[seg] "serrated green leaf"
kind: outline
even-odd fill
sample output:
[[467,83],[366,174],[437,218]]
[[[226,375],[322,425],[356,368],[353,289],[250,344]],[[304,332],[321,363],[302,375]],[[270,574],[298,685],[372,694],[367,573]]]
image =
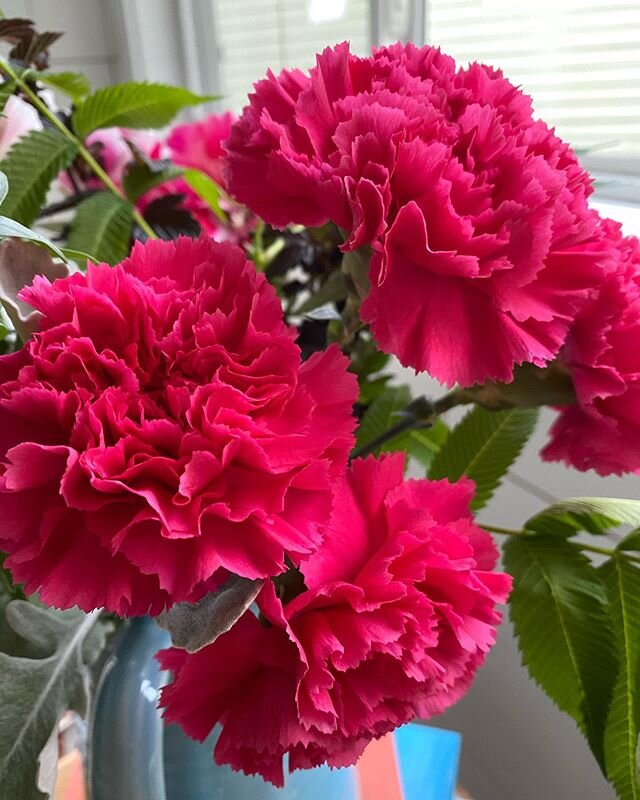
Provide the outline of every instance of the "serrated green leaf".
[[640,525],[640,501],[630,499],[579,497],[559,501],[533,517],[525,523],[525,528],[561,536],[570,536],[582,530],[598,535],[606,532],[621,525]]
[[441,419],[437,419],[431,427],[412,430],[406,434],[405,447],[411,457],[427,470],[428,470],[437,454],[448,437],[450,431],[447,425]]
[[0,797],[40,800],[46,796],[37,789],[38,758],[45,748],[62,713],[71,709],[86,714],[90,688],[88,667],[97,658],[105,643],[106,629],[99,621],[99,612],[88,615],[76,611],[58,612],[18,600],[8,604],[6,611],[7,619],[13,630],[31,644],[33,657],[15,657],[0,652],[0,773]]
[[538,415],[538,409],[512,409],[504,411],[492,412],[478,406],[468,413],[452,431],[434,459],[429,472],[429,478],[456,481],[464,474],[476,483],[476,491],[472,507],[476,511],[485,506],[501,483],[502,479],[519,455],[534,430]]
[[637,758],[638,738],[640,725],[640,572],[623,553],[618,553],[599,568],[609,597],[610,618],[617,646],[619,668],[607,719],[604,737],[604,751],[607,776],[614,786],[621,800],[640,800],[640,787]]
[[571,716],[585,735],[597,760],[604,772],[603,739],[606,719],[617,669],[614,641],[607,611],[607,598],[603,584],[598,573],[578,547],[564,539],[537,535],[512,537],[504,548],[504,566],[514,579],[513,590],[509,600],[510,612],[523,662],[532,677],[560,709]]
[[[366,411],[356,433],[356,450],[368,445],[379,436],[383,434],[399,421],[398,413],[405,408],[411,402],[411,395],[408,385],[388,388],[374,399]],[[393,445],[393,440],[372,451],[376,454],[396,449]]]
[[73,221],[67,243],[70,249],[90,254],[95,259],[112,264],[116,264],[128,255],[133,223],[133,207],[122,199],[108,192],[98,192],[80,204]]
[[132,163],[123,176],[123,188],[129,200],[134,203],[147,192],[155,187],[181,176],[183,172],[180,168],[170,165],[154,169],[149,164],[139,163]]
[[71,143],[56,129],[48,128],[41,131],[33,131],[18,140],[11,148],[0,164],[9,182],[9,192],[2,205],[2,211],[5,216],[28,226],[33,223],[45,201],[47,192],[52,182],[59,172],[70,164],[76,153],[76,147]]
[[184,108],[217,99],[215,97],[197,95],[183,88],[156,83],[138,82],[127,82],[99,89],[78,106],[72,118],[75,133],[82,139],[95,130],[108,127],[117,126],[132,128],[159,128],[169,124],[178,112]]
[[72,98],[75,102],[79,102],[91,92],[91,86],[89,80],[84,74],[70,71],[54,72],[43,71],[37,73],[35,77],[39,81],[51,87]]
[[186,169],[184,172],[184,178],[187,183],[195,192],[209,207],[220,220],[226,223],[228,220],[227,216],[221,206],[221,189],[210,177],[199,170],[195,169]]

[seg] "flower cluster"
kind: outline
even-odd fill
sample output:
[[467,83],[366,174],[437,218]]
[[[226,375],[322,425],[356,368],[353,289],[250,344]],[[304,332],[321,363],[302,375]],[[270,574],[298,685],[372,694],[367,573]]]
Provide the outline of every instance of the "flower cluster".
[[541,455],[548,460],[561,460],[581,470],[594,469],[602,475],[640,472],[640,243],[636,237],[623,237],[618,224],[608,220],[603,223],[608,239],[613,267],[602,283],[596,297],[579,315],[572,327],[560,361],[570,373],[576,395],[576,403],[563,408],[551,431],[551,440]]
[[302,363],[292,330],[285,325],[275,292],[237,247],[202,239],[137,245],[128,260],[113,268],[103,264],[52,283],[41,276],[21,296],[42,314],[40,330],[20,351],[0,359],[0,417],[1,441],[0,511],[5,519],[0,544],[15,579],[56,607],[106,608],[122,614],[157,613],[172,603],[190,598],[221,568],[253,579],[283,572],[285,555],[297,561],[317,549],[331,506],[331,480],[343,467],[353,442],[351,407],[356,398],[356,378],[346,372],[347,359],[332,347]]
[[601,278],[596,215],[586,207],[591,183],[570,149],[544,123],[533,118],[530,99],[493,69],[477,64],[458,70],[452,59],[433,48],[400,44],[375,50],[370,58],[356,57],[344,43],[321,53],[309,75],[288,70],[259,82],[229,140],[229,183],[232,193],[273,224],[321,225],[331,220],[348,232],[344,250],[373,245],[369,293],[360,311],[382,348],[398,356],[402,363],[430,373],[444,383],[467,386],[490,379],[510,381],[514,365],[526,362],[542,365],[555,357],[563,344],[570,323]]
[[[490,536],[472,521],[472,481],[404,480],[404,454],[350,460],[357,418],[371,397],[358,392],[357,372],[373,393],[387,382],[366,324],[382,349],[447,384],[471,388],[463,399],[494,396],[506,404],[516,365],[531,365],[517,374],[563,386],[537,403],[576,401],[561,408],[542,456],[603,474],[640,471],[640,243],[588,207],[591,183],[569,146],[533,114],[530,99],[495,70],[476,63],[462,69],[437,49],[396,44],[359,58],[343,43],[320,54],[309,74],[292,69],[259,81],[240,119],[227,114],[172,128],[167,136],[109,127],[92,133],[85,143],[118,188],[125,187],[133,164],[157,168],[166,160],[220,186],[223,221],[195,190],[187,172],[149,190],[135,202],[150,224],[153,209],[175,200],[202,232],[198,238],[136,244],[129,258],[112,268],[103,263],[52,282],[40,275],[18,295],[39,317],[39,330],[16,352],[0,357],[0,549],[15,580],[53,606],[153,615],[222,588],[230,575],[259,580],[255,608],[237,610],[238,622],[194,654],[173,647],[158,656],[174,678],[163,692],[164,715],[202,741],[218,726],[215,760],[282,785],[285,769],[351,765],[370,741],[413,719],[440,713],[464,695],[493,643],[511,578],[495,570],[498,555]],[[6,107],[20,113],[0,126],[0,151],[39,121],[30,106],[13,96]],[[104,189],[98,177],[77,161],[60,180],[69,189]],[[305,310],[296,300],[310,290],[312,303],[331,297],[337,308],[291,327]],[[255,213],[275,227],[335,225],[321,231],[279,233],[264,225],[249,247]],[[324,259],[305,272],[305,251],[320,243]],[[302,334],[310,324],[319,335],[307,349]],[[273,262],[296,235],[300,248]],[[425,404],[425,419],[447,404]],[[256,258],[260,274],[238,243]]]
[[305,587],[284,606],[269,582],[258,599],[263,622],[249,610],[233,629],[193,656],[174,648],[159,655],[162,666],[175,672],[174,682],[162,691],[166,720],[180,723],[189,735],[203,741],[218,722],[223,727],[214,752],[217,760],[249,773],[258,773],[278,786],[283,784],[283,755],[288,754],[290,771],[326,763],[338,767],[354,763],[368,742],[417,717],[427,718],[446,709],[467,691],[476,670],[495,641],[495,627],[500,618],[494,606],[506,599],[511,583],[507,576],[493,572],[498,554],[489,535],[473,524],[469,507],[474,490],[470,482],[403,481],[404,455],[396,454],[378,459],[357,460],[337,484],[332,518],[321,551],[302,566]]
[[[85,144],[94,155],[116,186],[122,189],[125,175],[138,157],[153,162],[166,161],[183,168],[199,170],[222,189],[226,189],[224,170],[225,151],[222,144],[229,135],[234,117],[228,112],[223,114],[213,114],[198,122],[176,125],[164,139],[152,131],[111,128],[97,130],[88,136]],[[184,211],[196,222],[201,231],[219,241],[228,241],[238,244],[245,243],[255,224],[255,218],[246,208],[226,197],[221,198],[220,203],[223,215],[216,214],[208,204],[183,177],[178,176],[148,190],[135,203],[143,214],[154,201],[177,199],[176,209]],[[87,189],[104,189],[99,178],[90,171],[82,170],[73,178]],[[68,173],[61,173],[60,184],[69,193],[74,187]]]

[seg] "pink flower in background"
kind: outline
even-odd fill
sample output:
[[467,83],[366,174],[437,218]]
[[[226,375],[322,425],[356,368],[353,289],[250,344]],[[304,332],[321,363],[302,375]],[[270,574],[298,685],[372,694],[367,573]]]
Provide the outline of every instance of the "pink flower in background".
[[174,648],[159,654],[163,667],[174,671],[174,681],[162,693],[166,721],[180,723],[188,734],[203,741],[218,722],[223,727],[215,749],[216,760],[248,773],[258,773],[277,785],[283,785],[283,755],[288,754],[290,771],[326,763],[336,767],[354,763],[368,742],[417,717],[426,718],[444,711],[468,690],[476,670],[494,642],[500,615],[494,606],[507,599],[511,578],[494,570],[498,554],[489,535],[474,524],[469,510],[474,484],[403,480],[404,454],[394,454],[378,459],[357,460],[337,483],[332,518],[322,548],[302,565],[304,588],[283,606],[269,583],[257,600],[267,627],[248,611],[235,628],[193,656]]
[[[168,160],[177,166],[200,170],[223,189],[225,189],[223,140],[228,137],[234,117],[230,112],[222,114],[213,114],[200,121],[178,125],[172,129],[166,139],[162,139],[154,132],[115,128],[101,129],[87,136],[86,144],[114,183],[122,189],[125,172],[135,161],[134,153],[129,143],[144,157],[154,161]],[[203,232],[219,241],[228,241],[240,245],[248,240],[257,220],[245,207],[223,196],[219,201],[227,219],[221,219],[183,177],[177,177],[153,188],[137,200],[136,205],[143,214],[153,202],[165,198],[180,197],[178,208],[188,212]],[[91,173],[78,175],[83,188],[94,189],[104,188],[101,181]],[[73,192],[73,184],[65,171],[58,178],[65,192]]]
[[296,563],[318,548],[331,505],[331,482],[344,465],[353,442],[351,409],[357,394],[356,377],[346,372],[347,360],[334,346],[302,363],[294,332],[284,324],[277,294],[237,247],[202,238],[136,245],[130,258],[113,268],[103,263],[53,283],[39,276],[20,296],[42,314],[40,330],[20,351],[0,358],[0,511],[3,521],[0,542],[15,580],[49,604],[88,610],[102,606],[121,614],[158,613],[164,606],[193,596],[219,568],[250,578],[281,573],[286,555]]
[[38,113],[34,107],[16,95],[11,95],[7,101],[0,117],[0,159],[4,158],[13,144],[19,139],[34,130],[42,130],[42,125]]
[[226,180],[224,174],[224,159],[226,154],[222,143],[228,138],[235,118],[231,111],[221,114],[212,114],[202,120],[175,126],[171,131],[166,140],[169,156],[174,163],[179,166],[198,169],[207,175],[222,188],[226,188]]
[[[85,144],[114,183],[122,190],[123,184],[123,178],[127,168],[133,161],[133,153],[129,142],[145,156],[151,157],[151,153],[158,147],[159,141],[157,135],[151,131],[113,127],[96,130],[85,139]],[[87,169],[87,173],[82,175],[83,188],[92,189],[99,189],[104,188],[101,181]],[[62,172],[58,178],[65,191],[73,192],[73,185],[66,172]]]
[[543,366],[559,352],[572,319],[591,295],[600,278],[601,245],[595,243],[597,218],[586,206],[591,184],[572,152],[543,122],[534,120],[530,99],[494,70],[478,63],[457,71],[453,60],[434,48],[399,44],[375,50],[370,58],[356,57],[343,43],[320,54],[309,76],[294,69],[259,81],[228,141],[230,192],[270,222],[281,227],[292,222],[316,226],[331,220],[347,231],[346,251],[372,243],[371,288],[360,310],[382,348],[397,355],[403,364],[426,371],[447,384],[469,385],[489,379],[510,381],[514,365],[527,362]]
[[606,219],[603,224],[616,268],[604,280],[597,298],[585,308],[575,321],[560,359],[572,376],[577,404],[563,408],[551,431],[551,439],[541,455],[547,460],[562,461],[581,470],[594,469],[602,475],[640,472],[640,243],[636,237],[622,237],[619,224]]

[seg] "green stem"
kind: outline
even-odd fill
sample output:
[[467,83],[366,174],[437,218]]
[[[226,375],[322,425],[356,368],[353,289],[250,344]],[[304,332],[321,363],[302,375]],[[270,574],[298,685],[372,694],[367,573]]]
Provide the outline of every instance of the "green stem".
[[402,412],[402,418],[395,424],[352,453],[351,459],[362,457],[374,452],[380,447],[408,430],[430,427],[438,416],[459,405],[467,404],[473,402],[460,392],[454,390],[434,401],[424,396],[417,398]]
[[[534,535],[530,531],[510,529],[482,523],[478,523],[481,528],[497,535],[527,537]],[[580,542],[576,542],[576,544],[581,550],[609,557],[616,555],[618,551],[608,548],[587,544]],[[640,564],[640,556],[635,556],[625,551],[625,557],[629,560]]]
[[[0,59],[0,69],[8,75],[19,87],[37,109],[53,126],[59,130],[66,139],[76,147],[81,157],[94,173],[102,182],[108,190],[117,196],[129,202],[123,192],[112,180],[81,140],[72,133],[18,74],[13,69],[7,61]],[[137,224],[147,237],[153,239],[157,238],[154,231],[137,209],[133,205],[133,216]]]

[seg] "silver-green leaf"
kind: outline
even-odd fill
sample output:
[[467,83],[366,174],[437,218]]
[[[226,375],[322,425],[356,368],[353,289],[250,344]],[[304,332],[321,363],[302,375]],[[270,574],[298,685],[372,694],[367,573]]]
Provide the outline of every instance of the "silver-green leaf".
[[0,243],[0,301],[19,336],[24,342],[37,329],[41,315],[18,296],[21,289],[31,284],[37,275],[42,275],[51,281],[69,275],[69,267],[64,263],[54,262],[48,250],[41,246],[14,238],[8,238]]
[[59,612],[39,607],[25,601],[16,600],[9,604],[6,611],[8,622],[15,631],[31,643],[37,654],[32,657],[14,657],[0,651],[0,797],[24,800],[41,800],[46,796],[37,787],[39,772],[41,783],[43,778],[39,760],[61,715],[69,709],[86,714],[90,692],[90,666],[98,657],[104,646],[107,629],[99,620],[99,612],[88,615],[78,611]]
[[174,646],[182,648],[193,653],[212,643],[221,635],[229,630],[253,603],[265,583],[263,579],[252,580],[233,575],[228,581],[215,592],[211,592],[195,603],[185,602],[177,603],[158,617],[159,624],[170,632]]

